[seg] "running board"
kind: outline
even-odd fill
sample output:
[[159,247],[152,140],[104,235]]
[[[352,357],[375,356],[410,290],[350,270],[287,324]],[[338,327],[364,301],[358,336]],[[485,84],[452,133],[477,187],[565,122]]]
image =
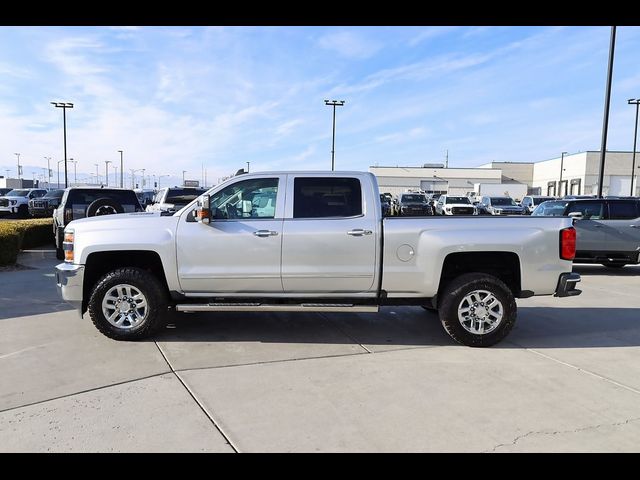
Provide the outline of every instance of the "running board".
[[187,312],[338,312],[377,313],[379,310],[379,306],[344,304],[330,304],[316,303],[294,304],[272,304],[250,303],[210,303],[208,304],[179,304],[175,306],[176,311]]

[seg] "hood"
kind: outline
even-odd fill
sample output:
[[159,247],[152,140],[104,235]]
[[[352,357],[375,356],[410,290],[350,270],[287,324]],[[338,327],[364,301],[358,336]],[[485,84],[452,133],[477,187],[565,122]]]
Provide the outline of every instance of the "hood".
[[128,231],[161,228],[169,227],[176,224],[179,218],[176,216],[163,216],[158,212],[135,212],[129,213],[96,216],[74,220],[67,225],[67,228],[72,228],[77,231],[124,230]]
[[403,206],[427,206],[428,204],[427,202],[423,202],[407,201],[403,201],[399,203]]
[[466,203],[448,203],[443,206],[445,207],[453,207],[460,208],[458,207],[474,208],[474,205]]

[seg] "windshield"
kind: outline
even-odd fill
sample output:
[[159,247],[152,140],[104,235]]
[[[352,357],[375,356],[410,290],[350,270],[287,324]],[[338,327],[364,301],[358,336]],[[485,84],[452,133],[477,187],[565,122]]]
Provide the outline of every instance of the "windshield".
[[515,202],[511,198],[507,197],[491,197],[491,205],[494,206],[517,206]]
[[553,197],[535,197],[531,200],[533,200],[533,204],[538,205],[544,202],[548,201],[557,200]]
[[449,204],[470,204],[468,197],[447,197],[446,199],[446,203]]
[[564,201],[547,201],[538,205],[532,213],[532,216],[563,216],[565,208],[568,202]]
[[28,195],[29,191],[30,190],[24,189],[14,189],[5,196],[10,197],[24,197]]
[[52,190],[54,191],[47,192],[47,194],[42,198],[60,198],[63,196],[64,192],[64,190]]
[[425,202],[425,197],[422,195],[417,194],[413,195],[402,195],[402,202],[417,202],[421,203]]
[[172,189],[168,191],[165,203],[184,206],[186,205],[204,193],[207,190],[185,189]]

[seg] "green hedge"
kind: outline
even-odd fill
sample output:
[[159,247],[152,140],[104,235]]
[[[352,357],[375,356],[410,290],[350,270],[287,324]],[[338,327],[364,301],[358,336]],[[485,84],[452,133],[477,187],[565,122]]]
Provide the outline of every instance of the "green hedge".
[[50,244],[54,242],[52,221],[49,217],[44,219],[21,220],[0,222],[0,265],[9,265],[15,263],[20,250]]

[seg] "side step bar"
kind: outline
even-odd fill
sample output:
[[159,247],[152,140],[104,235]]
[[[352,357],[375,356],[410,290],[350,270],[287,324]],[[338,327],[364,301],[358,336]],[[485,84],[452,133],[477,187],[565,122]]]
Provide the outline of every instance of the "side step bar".
[[272,304],[250,303],[209,303],[207,304],[180,304],[176,305],[176,311],[187,312],[338,312],[377,313],[379,310],[379,306],[343,304],[328,304],[316,303],[294,304]]

